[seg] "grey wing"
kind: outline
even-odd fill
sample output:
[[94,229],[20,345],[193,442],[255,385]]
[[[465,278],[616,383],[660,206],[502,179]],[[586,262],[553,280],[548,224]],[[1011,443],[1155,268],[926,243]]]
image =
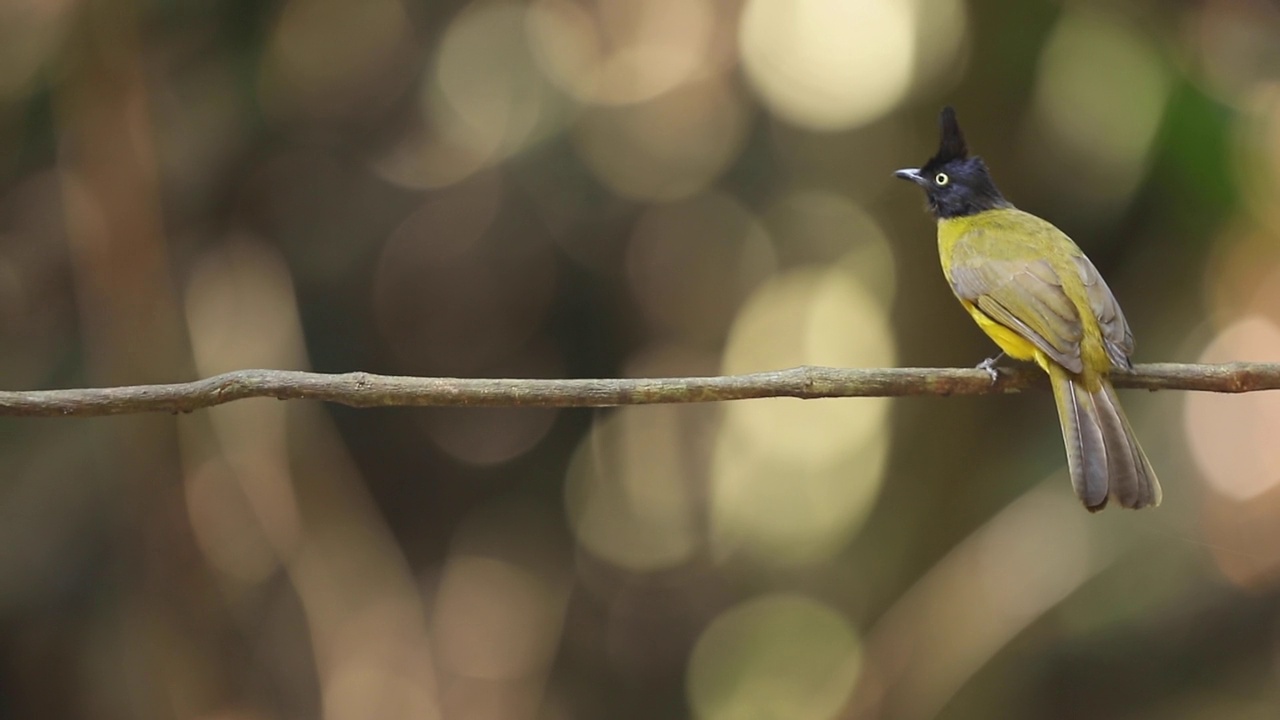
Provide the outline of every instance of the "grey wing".
[[958,297],[971,303],[994,321],[1009,328],[1032,343],[1057,363],[1074,373],[1082,373],[1081,345],[1083,330],[1079,313],[1062,288],[1061,280],[1048,262],[1041,259],[990,260],[978,258],[964,252],[957,252],[953,254],[950,277],[953,290]]
[[1099,273],[1086,256],[1078,255],[1075,259],[1092,311],[1097,320],[1101,332],[1106,352],[1114,367],[1126,369],[1133,367],[1130,358],[1134,350],[1134,339],[1132,333],[1116,299]]

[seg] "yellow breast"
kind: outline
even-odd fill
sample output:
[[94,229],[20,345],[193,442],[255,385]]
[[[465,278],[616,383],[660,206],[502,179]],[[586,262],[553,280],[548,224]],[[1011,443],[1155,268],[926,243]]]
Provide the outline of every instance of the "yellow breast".
[[[998,232],[1006,228],[1006,223],[1015,221],[1019,211],[1012,210],[993,210],[975,215],[940,220],[938,224],[939,255],[943,270],[949,284],[954,288],[951,275],[951,257],[957,242],[962,238],[972,239],[977,235],[984,235],[990,231]],[[960,302],[982,330],[1011,358],[1026,361],[1034,361],[1047,371],[1048,358],[1032,343],[1013,330],[998,323],[985,314],[971,302],[961,298]]]

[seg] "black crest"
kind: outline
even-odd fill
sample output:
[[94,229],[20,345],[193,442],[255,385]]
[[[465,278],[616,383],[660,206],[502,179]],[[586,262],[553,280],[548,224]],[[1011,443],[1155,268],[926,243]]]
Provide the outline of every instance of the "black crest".
[[969,155],[966,141],[958,123],[954,109],[948,105],[940,113],[940,140],[938,152],[921,168],[907,168],[894,173],[897,177],[915,182],[925,191],[930,209],[935,216],[944,219],[972,215],[989,210],[1013,207],[1002,196],[989,175],[986,165],[980,157]]
[[925,167],[935,167],[943,165],[954,160],[961,160],[968,157],[968,148],[962,131],[959,125],[954,108],[950,106],[945,106],[939,116],[940,134],[940,144],[938,152],[926,163]]

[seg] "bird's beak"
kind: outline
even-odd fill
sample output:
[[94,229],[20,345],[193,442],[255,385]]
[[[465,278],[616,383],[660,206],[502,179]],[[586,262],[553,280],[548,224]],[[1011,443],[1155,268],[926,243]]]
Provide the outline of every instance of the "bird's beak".
[[921,185],[924,185],[924,179],[917,168],[906,168],[898,170],[894,173],[895,177],[906,180],[909,180]]

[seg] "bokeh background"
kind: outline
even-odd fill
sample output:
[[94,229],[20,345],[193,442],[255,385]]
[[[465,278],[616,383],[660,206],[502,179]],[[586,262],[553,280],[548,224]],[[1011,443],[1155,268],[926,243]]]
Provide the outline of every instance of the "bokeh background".
[[[462,376],[601,377],[732,373],[793,366],[971,366],[994,350],[948,294],[919,191],[890,175],[933,154],[938,108],[950,102],[1010,199],[1073,235],[1108,278],[1136,331],[1139,362],[1280,359],[1280,5],[1264,0],[972,0],[288,0],[282,1],[0,0],[0,384],[15,389],[172,382],[248,367]],[[1130,391],[1123,400],[1166,489],[1159,511],[1085,513],[1071,494],[1050,396],[783,401],[609,410],[361,410],[258,399],[182,416],[0,421],[0,718],[403,718],[568,720],[582,718],[1275,718],[1280,712],[1280,399]]]

